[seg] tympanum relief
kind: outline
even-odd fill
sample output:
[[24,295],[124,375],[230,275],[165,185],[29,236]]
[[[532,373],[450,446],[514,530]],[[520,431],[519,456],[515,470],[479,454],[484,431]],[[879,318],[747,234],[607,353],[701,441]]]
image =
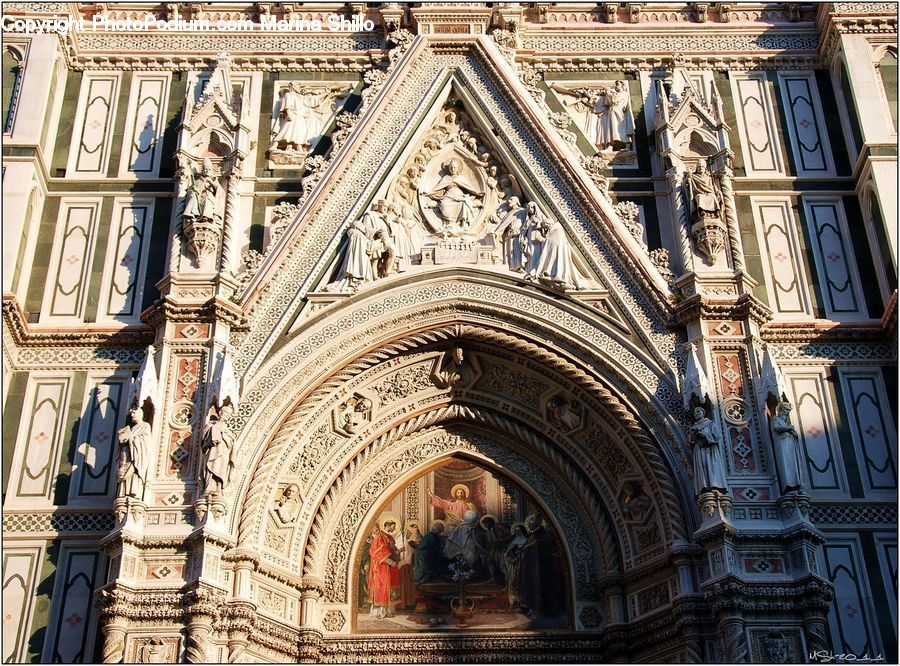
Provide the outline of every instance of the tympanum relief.
[[438,120],[386,190],[386,196],[372,202],[364,213],[350,224],[336,272],[324,291],[353,292],[365,283],[410,270],[415,266],[462,264],[504,266],[530,280],[558,290],[586,288],[592,283],[578,264],[562,223],[542,210],[536,201],[527,201],[515,176],[507,171],[465,113],[451,102],[444,108]]

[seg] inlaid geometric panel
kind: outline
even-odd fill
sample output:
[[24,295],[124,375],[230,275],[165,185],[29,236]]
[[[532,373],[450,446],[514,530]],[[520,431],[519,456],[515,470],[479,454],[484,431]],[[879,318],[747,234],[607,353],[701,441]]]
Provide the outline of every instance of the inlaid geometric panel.
[[886,392],[880,373],[877,369],[842,369],[840,373],[845,405],[860,471],[867,489],[873,491],[893,491],[897,486],[895,453],[897,445],[896,438],[896,427],[891,418]]
[[874,615],[871,606],[871,596],[865,574],[865,570],[858,543],[855,539],[839,540],[830,538],[823,548],[826,569],[825,577],[833,583],[835,596],[828,617],[831,628],[835,652],[862,656],[866,654],[875,655],[880,648],[874,625]]
[[41,547],[12,547],[4,545],[2,563],[2,606],[3,610],[2,653],[3,663],[25,662],[27,643],[31,621],[32,604],[35,597],[35,579],[39,571],[42,551]]
[[93,593],[98,584],[102,584],[102,570],[105,559],[98,550],[64,550],[54,593],[54,613],[48,626],[48,640],[44,645],[43,662],[48,663],[83,663],[93,661],[93,639],[96,629],[96,611],[92,602]]
[[117,200],[114,205],[112,224],[109,236],[98,311],[98,321],[112,320],[124,323],[138,323],[142,302],[149,244],[154,205],[153,200]]
[[746,73],[735,73],[732,77],[732,89],[735,103],[738,128],[744,153],[745,168],[748,176],[785,175],[784,162],[779,146],[780,142],[776,128],[772,104],[770,97],[765,72]]
[[758,236],[760,243],[760,250],[769,302],[776,315],[788,315],[792,318],[812,316],[812,312],[798,236],[798,230],[792,212],[790,197],[751,197],[751,203]]
[[867,318],[865,303],[861,293],[860,284],[842,202],[839,197],[804,197],[803,203],[815,261],[819,276],[819,282],[827,317],[837,321]]
[[65,416],[68,404],[70,379],[66,377],[30,377],[26,393],[20,426],[17,448],[19,454],[13,461],[11,478],[16,479],[15,494],[19,497],[50,499],[58,461],[60,448],[65,435]]
[[168,99],[169,84],[171,77],[171,73],[135,73],[132,81],[120,167],[120,176],[155,177],[158,172],[161,156],[161,142],[164,129],[165,112]]
[[73,481],[70,486],[70,498],[108,497],[114,489],[117,431],[125,422],[125,407],[123,403],[127,398],[131,380],[129,376],[98,378],[88,378],[88,387],[83,409],[74,460]]
[[56,232],[49,267],[49,273],[42,306],[41,322],[64,322],[78,323],[83,319],[97,226],[101,203],[101,199],[67,199],[61,203]]
[[792,422],[799,435],[805,456],[805,466],[811,490],[826,490],[837,491],[846,490],[840,456],[839,440],[826,391],[824,371],[811,371],[805,372],[785,372],[785,377],[789,384],[795,409],[792,415]]
[[82,82],[66,173],[68,178],[102,177],[106,175],[111,151],[110,147],[118,97],[120,73],[89,73],[84,74]]
[[814,74],[810,72],[804,73],[786,73],[780,72],[779,79],[782,99],[787,119],[787,124],[798,177],[834,176],[835,172],[827,130],[821,108]]

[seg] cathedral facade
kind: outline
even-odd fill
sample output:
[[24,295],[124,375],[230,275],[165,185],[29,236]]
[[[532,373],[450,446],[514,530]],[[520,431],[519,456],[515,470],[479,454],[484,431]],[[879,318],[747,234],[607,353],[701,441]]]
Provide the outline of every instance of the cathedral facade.
[[545,661],[554,662],[778,663],[870,658],[897,661],[897,7],[892,3],[7,3],[3,4],[3,662],[134,663]]

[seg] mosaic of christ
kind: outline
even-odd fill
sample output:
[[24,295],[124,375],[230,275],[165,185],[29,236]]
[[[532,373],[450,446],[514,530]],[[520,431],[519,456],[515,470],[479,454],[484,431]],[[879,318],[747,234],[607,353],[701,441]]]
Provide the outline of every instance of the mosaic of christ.
[[563,547],[547,516],[515,485],[466,460],[452,459],[408,484],[379,511],[359,549],[359,564],[356,589],[357,603],[356,631],[365,632],[494,630],[499,629],[564,629],[569,627],[567,570]]

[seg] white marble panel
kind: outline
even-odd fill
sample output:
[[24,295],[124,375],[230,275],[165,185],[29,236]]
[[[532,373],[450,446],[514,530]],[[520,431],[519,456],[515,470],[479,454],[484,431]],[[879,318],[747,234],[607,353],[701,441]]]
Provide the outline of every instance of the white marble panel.
[[875,656],[881,648],[874,624],[874,612],[871,605],[871,593],[869,589],[858,541],[849,535],[846,539],[830,538],[822,548],[826,567],[825,578],[834,584],[834,598],[831,611],[828,615],[832,637],[835,642],[834,649],[836,653],[852,654],[861,657],[868,653],[870,657]]
[[83,319],[101,201],[97,199],[68,199],[61,202],[55,237],[49,267],[41,315],[41,323],[80,323]]
[[115,321],[127,324],[138,324],[142,305],[154,204],[153,199],[115,200],[104,268],[97,318],[98,321]]
[[793,214],[790,197],[752,197],[751,202],[759,243],[769,304],[778,319],[809,318],[812,314],[805,270],[799,243],[798,229]]
[[775,120],[765,72],[737,73],[732,77],[731,82],[738,127],[744,156],[745,169],[748,176],[754,177],[759,176],[786,175]]
[[115,119],[121,73],[108,73],[86,72],[82,81],[66,173],[67,178],[101,178],[106,176],[111,150],[111,139]]
[[126,128],[119,170],[120,177],[157,177],[159,169],[163,136],[171,73],[135,73],[132,82],[126,122]]
[[834,492],[846,492],[846,486],[840,452],[839,437],[828,394],[825,374],[823,369],[811,369],[806,371],[793,370],[785,373],[785,377],[790,387],[795,408],[792,416],[794,425],[798,433],[805,456],[805,468],[812,491],[830,491],[828,496],[833,496]]
[[31,624],[32,606],[35,595],[35,583],[40,567],[43,549],[39,546],[29,547],[15,547],[6,543],[3,548],[2,567],[2,605],[3,609],[2,654],[3,663],[20,663],[25,661]]
[[804,197],[803,203],[810,236],[812,249],[818,273],[818,280],[827,318],[837,321],[864,319],[868,316],[863,296],[842,201],[839,197]]
[[808,72],[792,73],[779,72],[779,80],[782,100],[787,120],[788,131],[798,177],[831,177],[836,175],[826,126],[822,110],[814,73]]
[[83,402],[83,407],[74,459],[72,482],[70,486],[70,500],[76,502],[99,498],[103,504],[115,491],[116,434],[118,429],[124,425],[126,412],[124,403],[127,399],[131,381],[130,373],[111,377],[89,376]]
[[54,593],[55,604],[48,628],[48,639],[44,644],[43,662],[48,663],[88,663],[93,661],[93,648],[96,629],[96,610],[93,606],[93,592],[102,580],[104,558],[97,548],[87,550],[82,547],[70,550],[64,547]]
[[864,483],[868,491],[888,491],[892,493],[897,486],[895,453],[897,448],[896,427],[891,418],[886,391],[879,369],[842,369],[840,373],[845,405],[860,471]]

